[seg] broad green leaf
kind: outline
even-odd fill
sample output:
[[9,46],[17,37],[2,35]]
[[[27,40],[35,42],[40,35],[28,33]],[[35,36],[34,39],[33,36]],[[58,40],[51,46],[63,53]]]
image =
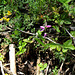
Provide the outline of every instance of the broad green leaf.
[[72,40],[68,40],[63,44],[64,46],[64,48],[66,48],[74,50],[75,48],[72,44]]
[[66,46],[64,47],[72,50],[75,50],[75,47],[72,45],[68,46]]
[[63,44],[64,46],[68,46],[72,45],[72,40],[68,40],[64,43]]

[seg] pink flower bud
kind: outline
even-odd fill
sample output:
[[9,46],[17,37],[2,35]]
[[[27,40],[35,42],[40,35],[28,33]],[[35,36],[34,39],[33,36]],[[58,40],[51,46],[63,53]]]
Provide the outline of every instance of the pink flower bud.
[[46,25],[47,26],[44,26],[48,28],[52,26],[50,25]]
[[40,27],[42,30],[40,31],[44,31],[45,27],[44,26],[40,26]]
[[40,26],[41,29],[45,29],[45,27],[44,26]]
[[47,35],[47,33],[44,33],[44,37],[48,36]]

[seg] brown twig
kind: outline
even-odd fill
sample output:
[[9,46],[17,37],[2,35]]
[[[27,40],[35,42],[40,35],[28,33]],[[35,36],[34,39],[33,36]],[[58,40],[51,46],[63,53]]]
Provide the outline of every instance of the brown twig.
[[64,60],[62,63],[58,72],[58,75],[60,75],[60,73],[62,70],[62,68],[66,59],[66,56]]

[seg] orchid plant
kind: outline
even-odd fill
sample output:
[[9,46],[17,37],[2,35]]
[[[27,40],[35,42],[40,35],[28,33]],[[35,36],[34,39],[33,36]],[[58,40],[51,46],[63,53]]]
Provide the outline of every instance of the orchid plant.
[[[40,26],[41,31],[40,29],[41,33],[42,32],[46,29],[51,27],[51,25],[46,25],[44,26]],[[47,33],[44,33],[44,37],[48,36],[47,35]]]

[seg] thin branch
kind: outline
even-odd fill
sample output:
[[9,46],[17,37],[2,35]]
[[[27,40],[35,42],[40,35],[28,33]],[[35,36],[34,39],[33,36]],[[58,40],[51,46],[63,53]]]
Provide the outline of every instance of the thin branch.
[[67,29],[63,27],[72,39],[73,41],[74,47],[75,45],[75,37],[72,36]]
[[60,73],[62,70],[62,68],[66,59],[66,56],[64,60],[62,63],[58,72],[58,75],[60,75]]
[[13,73],[9,70],[7,68],[3,67],[3,68],[5,71],[6,72],[11,75],[13,75]]
[[45,36],[42,37],[56,44],[59,44],[57,43],[51,39],[47,37],[43,37]]
[[70,69],[71,68],[67,68],[64,73],[64,75],[66,75],[66,74]]
[[63,27],[69,35],[72,39],[73,37],[66,28]]
[[[2,66],[2,62],[0,61],[0,67],[1,67],[2,75],[4,75],[4,71],[7,72],[8,74],[13,75],[13,73],[9,70],[3,66]],[[3,70],[5,70],[3,71]]]
[[52,59],[51,58],[48,62],[48,65],[47,66],[45,75],[49,75],[46,73],[48,73],[49,67],[51,64],[52,63]]
[[18,29],[17,30],[23,33],[33,35],[37,35],[34,33],[26,32]]

